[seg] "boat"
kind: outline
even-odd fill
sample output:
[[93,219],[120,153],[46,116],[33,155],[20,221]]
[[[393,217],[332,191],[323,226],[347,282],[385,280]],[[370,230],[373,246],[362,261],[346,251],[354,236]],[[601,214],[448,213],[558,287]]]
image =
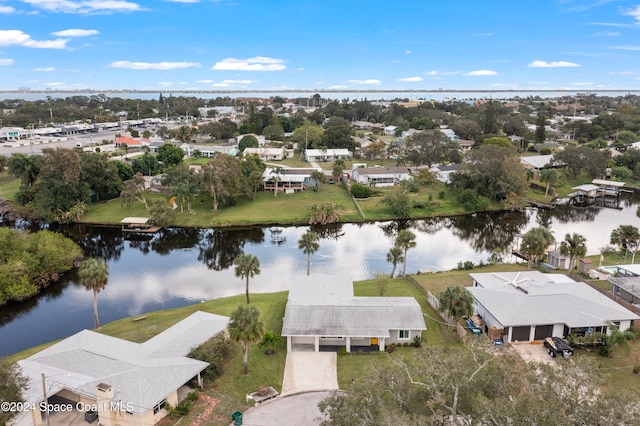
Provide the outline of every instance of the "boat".
[[286,238],[283,234],[282,236],[283,228],[279,227],[274,227],[270,228],[271,237],[271,241],[278,244],[283,242],[286,241]]

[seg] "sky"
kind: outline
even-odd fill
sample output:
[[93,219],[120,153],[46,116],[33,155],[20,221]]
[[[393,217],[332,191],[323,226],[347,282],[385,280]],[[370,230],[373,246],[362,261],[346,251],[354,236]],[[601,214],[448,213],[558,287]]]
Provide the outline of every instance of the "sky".
[[424,0],[387,1],[369,0],[167,0],[147,1],[125,0],[0,0],[0,90],[83,90],[131,89],[157,91],[202,90],[446,90],[575,90],[640,89],[640,0],[460,0],[456,1]]

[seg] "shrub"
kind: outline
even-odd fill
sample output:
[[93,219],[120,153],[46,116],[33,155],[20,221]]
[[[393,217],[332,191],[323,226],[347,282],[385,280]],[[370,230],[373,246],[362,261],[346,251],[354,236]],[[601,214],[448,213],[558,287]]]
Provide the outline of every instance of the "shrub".
[[371,188],[367,186],[355,183],[351,185],[351,192],[354,197],[359,198],[368,198],[372,196],[374,192],[375,191]]
[[440,200],[444,199],[446,194],[444,190],[440,190],[442,191],[439,191],[438,196]]
[[224,363],[230,352],[232,343],[225,333],[221,332],[211,338],[199,346],[193,349],[188,355],[189,357],[210,363],[210,364],[202,373],[202,377],[206,380],[213,381],[222,374],[224,365]]
[[636,374],[640,373],[640,365],[635,365],[633,368],[633,373]]
[[172,415],[184,416],[188,413],[192,406],[194,401],[198,400],[198,391],[193,389],[187,396],[184,400],[179,403],[175,408],[168,404],[167,403],[165,407],[169,412]]
[[474,190],[470,189],[465,189],[458,197],[458,201],[465,211],[480,211],[485,210],[489,203],[489,200],[483,196],[479,196]]
[[416,348],[420,348],[422,345],[423,340],[421,336],[419,335],[418,335],[414,337],[413,342],[411,345]]
[[337,352],[338,357],[339,356],[342,356],[347,355],[347,352],[345,347],[340,347]]

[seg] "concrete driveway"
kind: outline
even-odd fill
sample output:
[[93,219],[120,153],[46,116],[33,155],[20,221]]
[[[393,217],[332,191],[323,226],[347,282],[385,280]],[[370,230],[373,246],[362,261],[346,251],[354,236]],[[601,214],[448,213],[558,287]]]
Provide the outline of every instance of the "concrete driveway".
[[243,425],[248,426],[297,425],[305,425],[314,426],[321,424],[323,417],[318,407],[318,403],[323,399],[329,396],[330,392],[315,392],[303,393],[282,397],[275,398],[251,408],[243,413]]
[[519,343],[512,343],[511,346],[519,355],[525,362],[530,362],[545,363],[550,365],[554,365],[554,359],[547,353],[546,349],[543,344]]
[[325,391],[338,390],[337,373],[337,354],[333,352],[288,352],[286,360],[284,377],[281,395],[284,396],[304,392]]

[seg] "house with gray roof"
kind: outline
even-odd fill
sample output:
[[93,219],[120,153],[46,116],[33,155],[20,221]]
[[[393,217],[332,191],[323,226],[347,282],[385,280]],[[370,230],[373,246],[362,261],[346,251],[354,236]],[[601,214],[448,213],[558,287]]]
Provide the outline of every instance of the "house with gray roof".
[[[191,350],[226,328],[228,317],[202,312],[196,312],[168,329],[143,343],[136,343],[88,330],[84,330],[18,362],[29,382],[28,388],[22,393],[26,402],[37,407],[44,401],[43,382],[47,397],[47,405],[57,403],[81,412],[93,410],[98,413],[98,423],[102,425],[135,424],[143,426],[154,425],[169,413],[164,407],[167,403],[175,406],[184,398],[190,389],[187,385],[193,381],[201,385],[200,373],[207,367],[208,363],[185,357]],[[35,409],[21,414],[12,422],[14,426],[35,426],[48,423],[46,410]],[[56,410],[47,415],[55,420]],[[134,331],[136,324],[130,325]],[[138,319],[144,321],[146,316]]]
[[545,339],[547,337],[565,337],[572,334],[583,335],[595,332],[608,332],[608,325],[611,321],[623,331],[628,329],[636,319],[640,321],[640,317],[586,284],[578,282],[563,274],[546,274],[536,271],[486,273],[470,274],[474,282],[473,287],[466,287],[474,299],[474,310],[485,322],[487,327],[504,330],[503,341],[508,342],[526,342]]
[[381,187],[388,186],[393,186],[400,182],[400,181],[409,179],[412,176],[408,167],[359,167],[352,170],[351,179],[360,184],[367,185],[373,185]]
[[376,349],[383,351],[386,345],[393,343],[411,343],[416,336],[420,336],[426,326],[420,305],[413,297],[355,297],[353,291],[353,285],[350,280],[323,274],[315,274],[306,280],[291,284],[283,323],[282,336],[287,337],[287,351],[312,350],[317,352],[325,348],[333,350],[337,347],[344,347],[348,353],[358,348]]

